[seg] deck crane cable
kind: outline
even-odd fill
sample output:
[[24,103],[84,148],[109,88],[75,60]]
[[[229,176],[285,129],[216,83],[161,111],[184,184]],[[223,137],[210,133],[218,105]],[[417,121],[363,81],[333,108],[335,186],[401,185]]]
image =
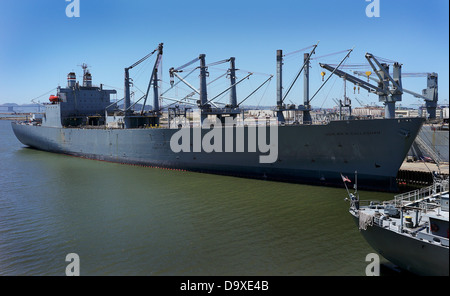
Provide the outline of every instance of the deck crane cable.
[[157,48],[150,53],[145,56],[133,64],[129,67],[127,68],[130,69],[131,69],[138,65],[147,59],[152,55],[159,49]]
[[[332,75],[343,62],[348,58],[350,54],[353,50],[354,48],[350,49],[345,51],[348,51],[347,55],[344,57],[338,65],[332,72],[325,81],[319,88],[316,92],[310,99],[309,101],[311,102],[317,94],[321,89],[333,75]],[[343,52],[345,52],[344,50]]]
[[[177,91],[176,92],[177,94],[175,95],[177,98],[178,94],[178,89],[180,89],[184,91],[190,91],[189,89],[181,87],[177,87]],[[168,97],[164,97],[162,93],[160,96],[161,101],[162,100],[163,100]],[[163,93],[165,93],[170,90],[172,89],[170,88],[165,92]],[[162,81],[164,82],[163,83],[168,84],[170,83],[166,82]]]
[[[212,103],[212,101],[223,95],[224,95],[233,87],[237,85],[255,73],[251,72],[246,72],[248,73],[247,76],[246,76],[233,84],[223,91],[211,99],[206,102],[208,103]],[[226,59],[211,63],[205,66],[208,67],[213,66],[229,62],[232,59]],[[221,75],[208,83],[208,85],[216,81],[224,76],[228,74],[228,70],[225,71],[227,71],[226,73]]]
[[149,64],[150,59],[148,59],[138,67],[135,70],[134,79],[133,77],[133,82],[135,82],[139,80],[144,73],[145,72],[146,72],[150,63]]
[[[176,72],[183,72],[182,70],[187,67],[191,65],[199,60],[199,57],[198,57],[181,66],[174,69],[171,69],[171,71]],[[222,60],[215,62],[211,63],[205,66],[206,67],[214,66],[217,65],[228,62],[231,60],[229,59],[224,59],[226,60]],[[195,70],[199,68],[200,67],[197,67],[193,69]]]
[[316,45],[313,45],[306,47],[302,49],[291,52],[283,55],[283,57],[289,56],[297,53],[302,52],[309,49],[314,47]]
[[239,103],[238,103],[236,107],[238,107],[251,96],[258,91],[261,87],[272,79],[273,75],[272,75],[266,80],[258,87],[245,98]]
[[228,91],[233,87],[240,83],[252,75],[253,75],[253,73],[249,73],[249,74],[237,82],[236,82],[232,85],[230,86],[226,89],[211,99],[206,102],[209,103],[210,103],[218,97],[222,95]]
[[[358,68],[367,69],[365,68],[370,69],[370,65],[368,64],[349,64],[345,65],[342,65],[338,68],[343,69],[356,69]],[[327,64],[333,67],[335,67],[338,65],[336,64]]]
[[272,77],[273,75],[261,72],[249,71],[250,70],[240,69],[236,69],[236,71],[240,71],[248,73],[252,72],[251,73],[265,76]]
[[188,94],[181,99],[177,99],[165,97],[161,97],[163,98],[170,101],[174,101],[174,103],[172,103],[163,107],[163,108],[167,108],[175,104],[179,103],[192,105],[196,106],[196,104],[195,103],[187,102],[187,100],[191,100],[196,101],[196,99],[192,98],[192,95],[196,94],[194,93],[196,92],[192,92]]
[[[31,100],[34,104],[34,100],[35,100],[44,96],[52,92],[58,88],[52,88],[51,90],[39,96],[32,99]],[[36,103],[39,104],[41,103]]]
[[[161,94],[161,98],[166,99],[170,99],[162,96],[165,94],[174,87],[182,81],[180,80],[179,80],[172,85],[174,86],[172,86]],[[225,73],[223,74],[222,74],[213,80],[207,83],[207,85],[211,84],[214,82],[227,75],[229,73]],[[195,71],[199,67],[195,67],[197,68],[189,69],[190,71],[188,74],[183,77],[183,79],[185,79]],[[182,67],[186,67],[189,63],[184,66]],[[171,104],[167,106],[174,105],[172,104]],[[180,100],[181,102],[184,98]],[[171,100],[175,100],[173,99],[171,99]],[[182,68],[181,66],[180,68]],[[186,68],[185,70],[187,70]]]
[[[176,73],[181,72],[187,67],[198,61],[200,58],[198,57],[187,63],[177,68],[172,68],[168,71],[171,73],[171,76],[174,75],[180,78]],[[243,78],[229,87],[225,90],[208,101],[210,103],[217,98],[227,92],[233,87],[240,83],[246,79],[250,76],[257,73],[254,72],[247,71],[248,74]],[[171,80],[171,87],[161,94],[161,98],[172,100],[175,99],[170,99],[162,96],[166,93],[181,81],[185,83],[187,82],[183,80],[191,74],[197,69],[201,67],[196,67],[190,71],[186,76],[174,83]],[[270,81],[273,75],[269,75],[271,76],[242,101],[236,106],[238,106],[247,99],[253,94],[261,87],[267,82]],[[208,67],[217,65],[231,61],[229,59],[225,59],[216,62],[210,63],[204,67]],[[221,75],[208,83],[208,85],[216,81],[224,76],[228,74],[228,70],[226,73]],[[263,73],[258,73],[259,74],[267,75],[269,74]],[[243,71],[242,69],[239,70]]]
[[391,64],[393,64],[397,62],[389,59],[388,59],[376,56],[372,56],[374,57],[378,60],[382,62],[388,63]]
[[326,57],[339,54],[350,51],[347,49],[348,50],[344,50],[328,54],[312,58],[309,59],[311,60],[316,60]]
[[[177,72],[194,63],[198,61],[199,59],[199,57],[196,58],[189,62],[177,68],[176,68],[172,70]],[[196,67],[195,69],[197,69]]]
[[[176,82],[169,88],[161,94],[161,96],[168,92],[170,90],[182,81],[180,80],[179,80]],[[197,68],[195,68],[191,70],[188,74],[183,77],[183,79],[185,79],[194,72]]]
[[[320,107],[321,110],[325,104],[326,103],[329,96],[333,88],[336,81],[336,79],[335,79],[332,84],[329,91],[328,92],[325,96]],[[321,72],[319,68],[320,68],[319,62],[316,59],[315,63],[315,67],[311,67],[314,68],[316,72],[316,76],[319,76],[320,72]]]
[[[186,85],[200,95],[200,91],[198,90],[187,82],[184,78],[181,77],[176,73],[183,72],[183,69],[196,62],[200,60],[202,56],[199,56],[187,63],[179,67],[169,69],[171,80],[170,82],[172,87],[174,86],[174,76],[175,76]],[[208,66],[220,64],[229,61],[229,59],[225,59],[227,60],[223,60],[212,63],[208,65],[204,65],[206,69]],[[197,66],[199,67],[193,68],[195,69],[188,74],[190,74],[195,70],[200,68],[202,66]]]
[[320,108],[322,109],[325,104],[327,100],[330,95],[331,91],[332,91],[337,80],[337,77],[334,77],[333,82],[329,90],[324,99]]
[[145,92],[143,91],[138,87],[134,84],[133,83],[133,87],[134,87],[143,94],[145,95]]
[[[321,106],[321,108],[322,108],[328,98],[330,94],[333,89],[336,82],[338,80],[336,76],[335,79],[334,78],[333,83],[328,92]],[[339,68],[347,68],[348,65],[350,69],[352,64],[346,64],[346,61],[340,65]],[[343,91],[344,89],[343,94],[347,93],[346,92],[346,84],[345,82],[342,86]],[[336,103],[338,107],[340,104],[337,100],[333,99]],[[335,64],[336,66],[338,65],[336,64]],[[345,99],[345,94],[344,97]]]
[[182,98],[180,99],[164,97],[162,98],[166,99],[179,102],[187,100],[197,101],[197,99],[192,97],[195,93],[196,92],[192,92],[186,95]]
[[265,89],[262,94],[257,106],[259,109],[262,100],[266,93],[270,85],[271,80],[268,81],[270,82],[266,85]]
[[151,87],[154,82],[154,76],[153,74],[158,70],[162,57],[162,55],[158,55],[152,71],[152,76],[151,74],[150,80],[148,84],[147,90],[145,94],[145,97],[143,105],[141,111],[141,115],[143,114],[144,110],[147,100],[149,92]]
[[161,92],[163,88],[162,89],[163,79],[163,55],[161,55],[160,66],[158,68],[158,73],[157,75],[159,79],[159,84],[158,86],[160,90]]
[[224,59],[226,60],[222,60],[208,64],[207,63],[206,67],[209,67],[217,65],[228,62],[231,60],[229,59]]
[[172,101],[174,101],[174,102],[167,105],[162,108],[167,108],[176,104],[184,104],[188,105],[197,106],[196,104],[188,102],[183,102],[182,100],[178,100],[170,98],[164,98],[164,99]]
[[314,54],[319,42],[311,47],[313,47],[313,48],[309,54],[307,60],[305,60],[301,68],[288,88],[281,101],[283,102],[286,98],[289,93],[297,80],[305,67],[307,64],[310,59],[311,61],[311,57],[313,53]]
[[[127,108],[127,110],[135,110],[133,109],[132,109],[136,104],[144,98],[147,96],[145,94],[141,97]],[[145,105],[144,103],[143,108]]]
[[[248,75],[242,79],[243,80],[239,81],[232,86],[234,86],[236,85],[247,78],[251,75],[256,74],[264,75],[265,76],[270,76],[269,81],[270,83],[270,78],[272,78],[274,76],[266,73],[256,72],[254,72],[242,69],[236,69],[236,71],[243,72],[244,72]],[[228,69],[218,69],[226,72],[208,83],[207,85],[211,84],[224,76],[229,74],[228,71]],[[220,99],[222,98],[229,92],[230,88],[230,87],[228,88],[220,94],[215,97],[217,97],[221,95]],[[214,103],[219,104],[224,104],[226,103],[216,102]],[[267,90],[267,86],[266,89],[263,94],[263,97]],[[260,100],[261,102],[262,98],[262,96]],[[214,98],[210,100],[213,101],[211,100],[216,99]],[[267,84],[269,85],[271,83]],[[225,60],[228,61],[230,60]]]
[[[226,72],[220,75],[214,79],[208,82],[207,85],[208,86],[220,79],[229,74],[228,71],[229,70],[225,70]],[[220,98],[219,100],[225,96],[229,91],[229,89],[221,93],[223,94]],[[218,102],[214,102],[217,104],[222,104],[224,103]]]
[[228,74],[226,71],[225,73],[220,75],[211,81],[206,84],[209,85],[213,83],[223,77],[227,75]]

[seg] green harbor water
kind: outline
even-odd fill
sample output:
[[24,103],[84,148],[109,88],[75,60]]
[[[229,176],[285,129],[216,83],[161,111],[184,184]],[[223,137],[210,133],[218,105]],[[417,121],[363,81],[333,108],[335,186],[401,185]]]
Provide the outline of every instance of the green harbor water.
[[[373,251],[360,234],[348,211],[346,188],[332,188],[291,184],[109,163],[44,152],[24,147],[14,136],[10,121],[0,120],[0,275],[66,275],[66,254],[75,253],[80,257],[80,275],[154,275],[285,276],[296,275],[300,276],[319,275],[330,276],[365,275],[366,255]],[[361,191],[361,199],[392,199],[393,194]]]

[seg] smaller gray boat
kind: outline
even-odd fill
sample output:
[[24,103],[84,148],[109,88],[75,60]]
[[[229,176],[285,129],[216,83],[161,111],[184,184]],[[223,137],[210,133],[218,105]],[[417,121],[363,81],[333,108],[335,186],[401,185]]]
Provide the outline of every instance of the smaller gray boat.
[[[354,218],[363,236],[372,248],[378,253],[401,269],[417,275],[430,276],[449,276],[449,178],[443,179],[436,176],[432,186],[397,195],[393,200],[381,202],[360,200],[357,190],[353,193],[348,192],[350,201],[350,213]],[[347,178],[343,178],[345,184]]]

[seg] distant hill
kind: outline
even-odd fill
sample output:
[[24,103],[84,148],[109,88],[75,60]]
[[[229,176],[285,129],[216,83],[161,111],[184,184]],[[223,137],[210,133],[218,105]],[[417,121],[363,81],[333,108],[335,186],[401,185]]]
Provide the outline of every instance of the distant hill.
[[29,104],[19,104],[21,105],[14,103],[3,103],[5,104],[0,104],[0,107],[37,107],[40,105],[38,104],[33,104],[35,103]]
[[20,106],[18,104],[14,103],[6,103],[4,104],[0,104],[0,106],[9,107]]

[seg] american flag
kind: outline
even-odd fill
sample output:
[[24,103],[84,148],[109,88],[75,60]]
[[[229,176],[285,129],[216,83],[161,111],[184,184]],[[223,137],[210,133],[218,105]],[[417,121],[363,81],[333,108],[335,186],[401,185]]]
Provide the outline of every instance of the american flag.
[[341,173],[342,180],[345,182],[350,182],[351,184],[351,180],[345,176],[345,178]]

